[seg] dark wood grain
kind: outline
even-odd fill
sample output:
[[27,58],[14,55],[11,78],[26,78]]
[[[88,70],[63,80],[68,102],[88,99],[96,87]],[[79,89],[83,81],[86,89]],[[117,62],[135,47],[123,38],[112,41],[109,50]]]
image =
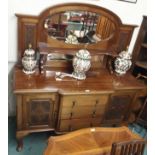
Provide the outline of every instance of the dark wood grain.
[[[55,72],[61,70],[60,68],[56,68],[52,70],[46,71],[46,73],[44,74],[40,74],[36,70],[36,73],[32,75],[27,75],[22,72],[21,68],[17,67],[16,66],[14,73],[14,92],[16,93],[41,92],[54,92],[65,93],[69,92],[73,94],[80,93],[84,93],[82,94],[88,93],[84,90],[90,90],[89,93],[95,93],[93,92],[100,93],[108,93],[112,92],[116,90],[125,90],[134,89],[136,90],[145,88],[145,85],[141,83],[133,76],[130,73],[125,75],[121,77],[116,76],[115,74],[111,75],[105,68],[105,70],[101,70],[89,72],[88,71],[86,80],[78,80],[71,78],[65,78],[61,81],[56,81],[55,76]],[[27,82],[22,82],[25,81]]]
[[[21,150],[23,145],[22,141],[23,137],[31,133],[36,132],[54,131],[57,132],[67,132],[87,127],[101,126],[103,125],[114,126],[128,123],[128,117],[133,106],[135,99],[146,90],[146,86],[138,81],[135,77],[132,76],[130,72],[123,76],[116,76],[113,71],[109,72],[107,68],[107,63],[110,67],[110,64],[120,51],[125,50],[128,45],[129,45],[135,25],[125,25],[116,14],[104,8],[89,4],[71,3],[64,4],[53,6],[46,9],[37,16],[16,14],[18,21],[18,64],[14,67],[13,84],[14,92],[17,97],[17,129],[16,136],[18,143],[18,150]],[[68,11],[71,10],[77,10],[94,12],[106,17],[113,23],[112,25],[108,23],[109,27],[106,27],[107,32],[99,31],[106,36],[111,30],[110,26],[115,27],[115,32],[112,37],[103,40],[95,44],[90,44],[86,47],[92,55],[91,68],[86,74],[87,78],[84,80],[78,80],[68,77],[63,78],[61,81],[56,81],[55,76],[55,72],[61,71],[67,73],[73,73],[72,61],[68,62],[64,61],[54,61],[48,62],[46,58],[48,53],[71,54],[73,57],[77,51],[82,48],[86,48],[84,44],[76,45],[67,44],[63,42],[49,38],[45,29],[44,26],[45,19],[50,15],[61,12]],[[31,75],[26,75],[22,70],[21,61],[23,54],[29,43],[31,43],[38,55],[41,55],[35,73]],[[130,97],[124,102],[117,98],[118,97],[122,98],[122,96]],[[103,23],[98,22],[102,25],[98,25],[98,31],[102,26]],[[117,113],[122,110],[126,111],[120,114]],[[108,115],[109,112],[113,112],[113,116]]]

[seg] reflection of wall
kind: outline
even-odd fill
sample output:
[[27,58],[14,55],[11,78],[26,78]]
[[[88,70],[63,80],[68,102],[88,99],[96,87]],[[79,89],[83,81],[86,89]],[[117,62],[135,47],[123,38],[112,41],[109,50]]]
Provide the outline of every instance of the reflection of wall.
[[15,96],[13,93],[13,68],[15,64],[15,62],[9,62],[8,69],[8,111],[9,117],[11,114],[11,116],[15,115],[16,110],[16,106],[15,101],[16,101]]
[[[11,65],[15,64],[11,62],[16,62],[17,58],[17,18],[15,17],[15,13],[37,15],[41,13],[42,11],[50,6],[61,3],[72,2],[90,3],[96,5],[107,8],[117,14],[121,19],[123,23],[128,24],[133,24],[140,25],[142,20],[142,15],[147,15],[146,12],[146,1],[148,0],[138,0],[136,4],[122,2],[117,0],[97,0],[99,1],[93,0],[84,0],[86,1],[80,0],[60,0],[54,1],[48,0],[42,1],[44,0],[21,0],[23,1],[15,0],[8,0],[9,5],[8,18],[8,22],[9,28],[8,38],[9,44],[8,42],[9,53],[8,51],[9,56],[8,61],[9,59],[9,66],[13,66]],[[15,105],[14,98],[12,92],[12,84],[10,81],[10,77],[9,79],[9,115],[14,115],[15,113]],[[134,45],[139,28],[138,28],[136,29],[135,29],[131,43],[129,47],[129,49],[131,52]]]
[[112,35],[115,29],[113,22],[112,22],[107,18],[100,16],[98,20],[97,26],[96,29],[96,34],[100,36],[101,39],[105,39],[109,37],[110,37],[111,33]]
[[[62,13],[60,17],[60,14],[55,14],[54,16],[53,14],[51,20],[52,18],[51,23],[51,24],[62,24],[67,21],[67,16],[63,14]],[[60,22],[61,23],[59,23],[59,22]]]

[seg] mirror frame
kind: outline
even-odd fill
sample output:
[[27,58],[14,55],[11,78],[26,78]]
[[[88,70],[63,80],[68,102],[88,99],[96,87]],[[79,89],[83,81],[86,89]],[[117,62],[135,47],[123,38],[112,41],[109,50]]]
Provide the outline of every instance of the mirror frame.
[[[87,48],[92,55],[100,54],[116,56],[120,51],[125,50],[127,46],[129,46],[133,32],[134,28],[138,26],[134,25],[130,25],[124,24],[123,25],[121,20],[116,14],[109,10],[105,8],[90,4],[84,3],[66,3],[64,4],[59,4],[48,8],[41,12],[39,16],[29,15],[15,14],[18,18],[18,60],[20,61],[22,57],[25,50],[26,49],[27,49],[29,44],[31,43],[34,50],[38,50],[39,47],[39,53],[49,53],[55,51],[65,53],[75,54],[79,49]],[[44,27],[44,23],[46,18],[50,15],[57,13],[66,11],[70,11],[71,10],[81,10],[92,11],[108,18],[115,24],[116,30],[116,31],[113,37],[101,41],[95,44],[89,44],[86,48],[84,43],[84,45],[74,45],[65,43],[48,37],[46,30]],[[41,49],[44,48],[44,50]]]
[[[93,30],[95,34],[101,35],[99,36],[101,37],[97,39],[100,39],[93,42],[83,42],[67,43],[68,44],[74,44],[78,45],[83,44],[85,47],[87,43],[88,44],[96,44],[96,43],[101,41],[101,39],[104,43],[104,40],[110,40],[114,35],[116,31],[116,27],[114,23],[109,18],[92,11],[80,10],[73,11],[69,10],[70,11],[66,11],[50,15],[46,18],[44,23],[44,27],[46,30],[48,35],[52,40],[52,38],[66,43],[66,39],[62,37],[67,37],[66,34],[66,30],[64,31],[61,30],[67,29],[68,26],[71,26],[69,25],[70,21],[69,20],[65,18],[65,19],[58,18],[64,16],[66,17],[65,13],[71,14],[72,12],[77,13],[85,13],[87,14],[92,13],[93,18],[89,19],[91,22],[93,27],[89,27],[88,32],[85,31],[87,30],[83,30],[86,32],[83,33],[88,33],[90,32],[89,30]],[[63,27],[66,26],[63,29],[59,28],[62,35],[61,37],[63,38],[63,40],[56,37],[59,37],[59,34],[55,35],[51,34],[49,34],[49,32],[51,33],[50,26],[51,28],[50,24],[54,24],[56,26],[57,25],[61,27],[61,22],[63,25],[63,21],[61,20],[65,20],[65,23]],[[74,24],[80,24],[80,28],[82,25],[82,23],[77,22],[71,22],[71,25]],[[84,24],[88,25],[87,24],[87,17],[85,17],[86,19],[86,21],[83,21],[83,25]],[[83,37],[79,36],[79,39],[82,39],[84,36]],[[74,29],[71,29],[69,30],[74,31]],[[57,30],[57,28],[55,27],[56,32]],[[95,25],[95,30],[94,28]],[[79,28],[78,29],[80,32]],[[94,17],[95,14],[95,18]],[[96,18],[97,16],[97,20]],[[53,20],[54,18],[54,22]],[[93,21],[94,23],[92,23]],[[60,22],[60,26],[59,24]],[[94,21],[95,19],[95,22]],[[54,31],[53,32],[54,34]],[[77,38],[78,40],[78,37]]]
[[[51,48],[58,49],[60,48],[74,50],[80,49],[87,48],[89,50],[92,52],[94,51],[98,53],[109,53],[113,52],[117,50],[117,45],[116,47],[117,41],[116,37],[117,38],[120,31],[120,27],[122,24],[121,20],[120,19],[117,15],[110,11],[104,8],[97,6],[89,4],[73,3],[66,3],[68,4],[63,4],[54,6],[47,9],[40,14],[39,18],[39,22],[40,32],[43,32],[39,34],[40,38],[39,40],[48,44]],[[87,11],[96,13],[107,18],[113,22],[115,26],[115,30],[116,29],[114,34],[113,37],[108,37],[108,38],[94,44],[88,44],[87,47],[86,46],[86,44],[77,44],[79,45],[72,44],[68,44],[64,42],[54,39],[48,36],[46,30],[43,25],[44,25],[45,19],[49,16],[53,16],[51,15],[64,12],[66,11]]]

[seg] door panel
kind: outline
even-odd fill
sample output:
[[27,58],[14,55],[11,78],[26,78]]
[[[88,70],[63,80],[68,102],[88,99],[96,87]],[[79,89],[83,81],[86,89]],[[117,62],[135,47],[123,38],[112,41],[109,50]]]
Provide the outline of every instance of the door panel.
[[39,125],[44,125],[49,124],[50,120],[50,108],[52,112],[53,106],[52,100],[48,99],[50,100],[43,99],[45,100],[33,100],[33,99],[29,101],[28,104],[29,120],[29,124],[30,126]]
[[34,95],[25,95],[23,98],[24,102],[23,103],[23,113],[24,111],[23,118],[24,116],[23,121],[24,119],[23,124],[24,128],[28,129],[33,128],[43,128],[47,127],[49,128],[54,127],[55,118],[54,111],[56,111],[55,100],[55,96],[51,94],[36,94]]
[[130,94],[113,95],[110,98],[109,104],[108,104],[106,112],[105,117],[104,123],[118,124],[126,120],[128,116],[130,108],[130,104],[131,105],[134,98],[134,94],[132,93],[128,93]]

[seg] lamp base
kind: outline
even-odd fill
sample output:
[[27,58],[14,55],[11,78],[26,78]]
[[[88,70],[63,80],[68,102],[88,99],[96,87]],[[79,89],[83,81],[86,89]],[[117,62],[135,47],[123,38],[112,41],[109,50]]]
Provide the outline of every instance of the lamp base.
[[74,78],[78,79],[79,80],[85,80],[86,78],[86,77],[85,73],[81,72],[73,72],[72,74]]

